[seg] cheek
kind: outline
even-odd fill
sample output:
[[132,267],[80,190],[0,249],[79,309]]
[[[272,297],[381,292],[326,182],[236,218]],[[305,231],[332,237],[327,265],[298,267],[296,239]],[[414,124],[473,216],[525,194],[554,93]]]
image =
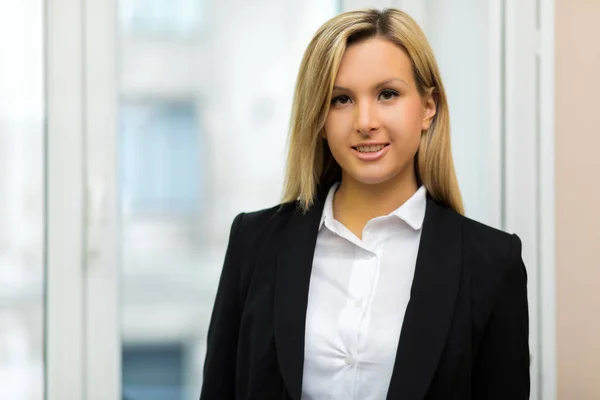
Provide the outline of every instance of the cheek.
[[407,101],[399,107],[386,114],[386,124],[391,134],[393,140],[406,141],[411,142],[420,137],[422,124],[422,104],[418,101]]
[[326,120],[325,125],[325,136],[328,141],[333,144],[337,141],[341,141],[348,131],[348,117],[339,112],[330,112]]

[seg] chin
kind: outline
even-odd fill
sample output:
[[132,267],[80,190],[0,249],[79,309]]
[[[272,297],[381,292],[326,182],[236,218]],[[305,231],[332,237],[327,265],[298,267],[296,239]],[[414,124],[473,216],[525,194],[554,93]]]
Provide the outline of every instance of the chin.
[[370,185],[376,185],[383,184],[387,182],[392,181],[395,175],[391,175],[385,174],[387,175],[355,175],[351,178],[361,184]]

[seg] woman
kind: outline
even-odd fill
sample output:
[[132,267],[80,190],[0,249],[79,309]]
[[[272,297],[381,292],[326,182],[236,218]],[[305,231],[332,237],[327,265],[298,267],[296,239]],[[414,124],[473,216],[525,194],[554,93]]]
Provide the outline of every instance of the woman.
[[307,48],[299,72],[293,108],[286,184],[283,205],[235,217],[208,335],[202,399],[525,399],[529,397],[528,315],[525,268],[521,258],[521,242],[515,237],[465,218],[451,155],[448,106],[437,63],[422,31],[407,14],[393,9],[384,11],[368,10],[344,13],[323,24]]

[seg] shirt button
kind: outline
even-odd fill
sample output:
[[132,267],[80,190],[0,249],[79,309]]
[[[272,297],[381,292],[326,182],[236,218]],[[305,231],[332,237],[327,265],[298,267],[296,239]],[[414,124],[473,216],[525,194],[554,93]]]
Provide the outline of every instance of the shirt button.
[[353,363],[353,358],[350,356],[346,356],[344,359],[344,363],[348,365],[352,365]]

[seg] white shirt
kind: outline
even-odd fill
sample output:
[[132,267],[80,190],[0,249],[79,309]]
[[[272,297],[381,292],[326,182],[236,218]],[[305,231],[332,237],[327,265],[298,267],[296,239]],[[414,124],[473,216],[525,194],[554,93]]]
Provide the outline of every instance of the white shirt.
[[309,289],[305,336],[305,351],[302,398],[308,400],[376,400],[385,399],[388,391],[404,316],[410,297],[426,204],[426,190],[423,186],[403,205],[389,215],[375,218],[369,221],[364,228],[362,241],[333,217],[332,202],[338,183],[330,189],[325,203],[317,238]]

